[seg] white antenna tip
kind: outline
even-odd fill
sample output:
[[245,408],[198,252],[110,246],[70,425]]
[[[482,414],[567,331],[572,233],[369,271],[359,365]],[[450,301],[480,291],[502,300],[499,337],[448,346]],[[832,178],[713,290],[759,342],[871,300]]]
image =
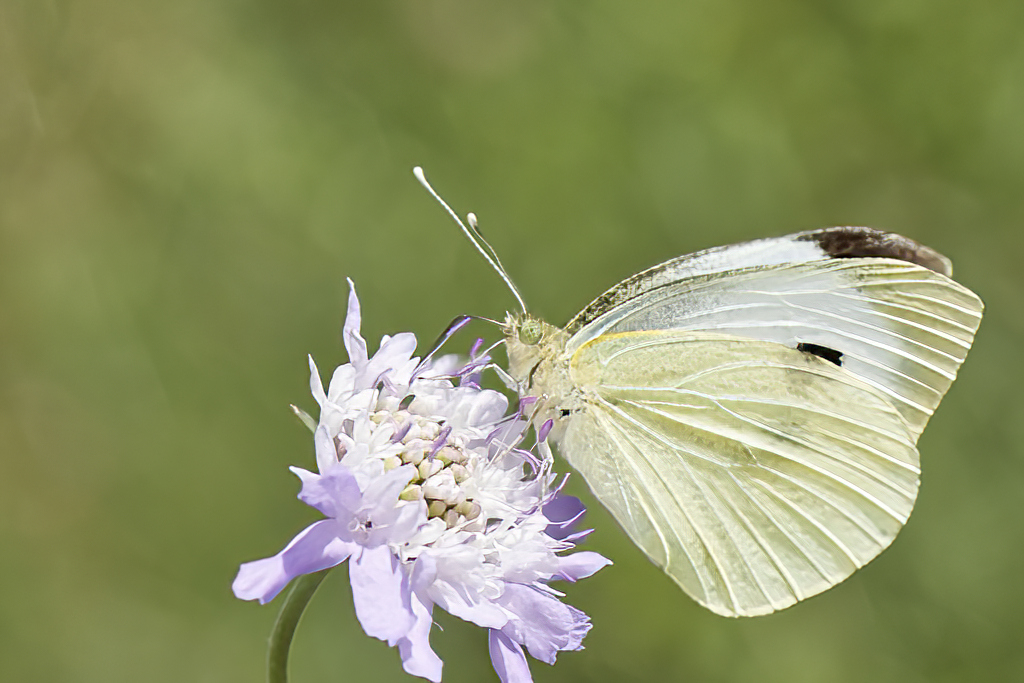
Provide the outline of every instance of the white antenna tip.
[[425,177],[422,167],[416,165],[413,169],[414,175],[421,184],[449,214],[459,226],[472,244],[503,280],[509,288],[525,313],[526,307],[520,294],[505,271],[492,247],[480,235],[476,225],[476,215],[470,212],[467,218],[472,229],[466,227],[459,217],[431,186]]

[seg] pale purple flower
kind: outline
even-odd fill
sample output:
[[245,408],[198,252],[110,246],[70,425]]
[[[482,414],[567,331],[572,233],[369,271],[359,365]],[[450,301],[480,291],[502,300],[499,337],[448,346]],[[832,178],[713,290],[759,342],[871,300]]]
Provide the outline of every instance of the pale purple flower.
[[586,614],[563,603],[550,581],[576,582],[610,563],[593,551],[567,554],[586,533],[574,530],[584,510],[578,499],[561,495],[551,470],[552,458],[543,434],[529,452],[519,447],[528,423],[518,412],[506,416],[508,404],[504,394],[479,388],[479,375],[489,359],[475,356],[467,363],[449,355],[423,362],[413,356],[417,340],[409,332],[385,338],[372,358],[360,333],[360,308],[353,286],[343,336],[350,362],[336,369],[326,392],[311,358],[311,390],[321,410],[314,432],[317,472],[291,468],[301,481],[299,498],[326,517],[303,530],[278,555],[242,565],[232,587],[237,597],[267,603],[298,575],[316,572],[347,560],[357,617],[367,634],[397,646],[407,673],[440,682],[442,663],[428,644],[434,606],[490,630],[489,645],[494,668],[504,683],[531,682],[525,653],[552,665],[559,650],[578,650],[591,625]]

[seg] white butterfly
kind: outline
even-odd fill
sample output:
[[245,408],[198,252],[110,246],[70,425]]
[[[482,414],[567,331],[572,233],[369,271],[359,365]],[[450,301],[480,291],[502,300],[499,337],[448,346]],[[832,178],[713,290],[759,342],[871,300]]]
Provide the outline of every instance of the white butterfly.
[[605,292],[560,330],[525,313],[509,316],[504,326],[510,373],[523,395],[537,396],[536,425],[552,420],[551,439],[636,544],[697,602],[724,616],[755,616],[780,610],[838,584],[885,549],[909,518],[919,488],[918,438],[963,361],[980,322],[983,304],[974,293],[952,280],[949,259],[900,235],[864,228],[833,228],[717,248],[673,259],[634,276]]

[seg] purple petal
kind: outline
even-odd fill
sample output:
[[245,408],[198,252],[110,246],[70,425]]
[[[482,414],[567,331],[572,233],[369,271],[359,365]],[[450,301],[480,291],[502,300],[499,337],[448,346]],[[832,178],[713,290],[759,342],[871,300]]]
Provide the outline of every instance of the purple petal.
[[593,533],[594,529],[589,529],[580,531],[567,536],[561,540],[567,543],[574,544],[584,539],[592,533]]
[[301,532],[279,553],[273,557],[242,564],[232,586],[235,596],[244,600],[258,600],[262,604],[269,602],[295,577],[335,566],[346,559],[358,547],[341,541],[337,536],[336,520],[330,519],[314,523]]
[[[454,319],[440,336],[434,346],[424,357],[417,366],[413,373],[413,378],[418,377],[422,371],[431,366],[431,360],[436,353],[452,335],[469,323],[472,319],[469,315],[464,315]],[[477,340],[482,344],[483,340]]]
[[543,515],[553,523],[546,528],[546,534],[558,540],[563,540],[574,531],[574,524],[580,520],[586,511],[583,503],[577,497],[566,495],[557,495],[554,499],[543,506]]
[[516,616],[501,629],[503,633],[515,641],[525,645],[533,657],[549,664],[554,664],[557,651],[581,649],[582,640],[591,627],[589,618],[581,611],[563,603],[556,597],[534,587],[520,584],[508,584],[498,603]]
[[572,582],[590,576],[604,567],[613,564],[610,560],[595,552],[588,551],[574,553],[567,556],[559,557],[559,575],[566,580]]
[[495,629],[489,629],[489,648],[492,664],[502,683],[532,683],[532,677],[522,647],[500,631]]
[[553,419],[547,419],[542,425],[538,432],[538,436],[537,437],[539,441],[544,441],[547,437],[551,430],[553,426]]
[[447,442],[448,438],[452,431],[453,427],[449,424],[442,428],[439,435],[432,444],[431,450],[427,457],[432,459],[437,453]]
[[407,635],[398,641],[399,652],[403,662],[403,668],[409,674],[427,679],[436,683],[440,683],[443,663],[429,645],[429,632],[433,623],[431,616],[433,604],[428,602],[424,604],[414,592],[411,597],[412,606],[416,621]]
[[401,564],[386,545],[375,548],[364,548],[358,558],[350,562],[350,578],[357,617],[367,635],[386,641],[392,646],[409,633],[416,621],[411,602],[411,591],[408,577],[402,569]]
[[405,422],[399,430],[393,434],[389,441],[393,444],[401,441],[405,438],[413,425],[412,420]]
[[343,329],[343,341],[351,363],[358,368],[367,362],[367,355],[366,344],[360,333],[361,321],[361,315],[360,306],[352,280],[348,279],[350,290],[346,318]]
[[349,469],[341,465],[335,465],[322,476],[297,467],[288,468],[302,480],[302,488],[298,496],[299,500],[316,509],[326,516],[336,518],[346,518],[359,508],[362,496],[355,477]]

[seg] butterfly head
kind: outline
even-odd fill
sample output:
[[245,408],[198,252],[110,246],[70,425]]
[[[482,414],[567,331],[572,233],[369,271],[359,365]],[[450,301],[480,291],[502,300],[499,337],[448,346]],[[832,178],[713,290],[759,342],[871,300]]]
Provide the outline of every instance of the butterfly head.
[[531,389],[536,388],[538,379],[545,374],[545,369],[552,364],[564,349],[568,336],[564,331],[527,313],[508,315],[503,329],[509,362],[509,372],[519,384],[522,393],[531,393]]

